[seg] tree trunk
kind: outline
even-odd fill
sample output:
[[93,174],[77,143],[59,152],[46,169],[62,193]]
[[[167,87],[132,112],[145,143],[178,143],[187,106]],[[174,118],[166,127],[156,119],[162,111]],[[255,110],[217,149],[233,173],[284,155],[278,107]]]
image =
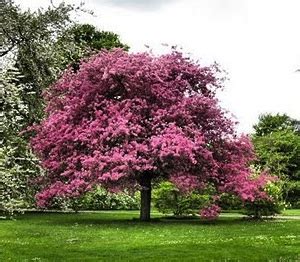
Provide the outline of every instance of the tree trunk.
[[140,216],[140,220],[143,221],[148,221],[150,220],[151,202],[151,176],[148,174],[147,174],[143,176],[140,181],[141,191],[140,189],[141,195],[141,201]]

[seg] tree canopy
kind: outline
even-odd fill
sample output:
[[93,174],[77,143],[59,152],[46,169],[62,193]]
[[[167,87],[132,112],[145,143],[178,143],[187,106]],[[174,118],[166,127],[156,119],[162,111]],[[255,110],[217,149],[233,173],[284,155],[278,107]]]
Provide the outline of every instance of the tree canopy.
[[31,151],[26,140],[22,137],[19,134],[23,127],[26,126],[26,117],[28,113],[27,106],[22,100],[20,94],[25,86],[19,83],[20,78],[22,77],[17,70],[10,70],[1,73],[0,76],[1,98],[1,104],[2,108],[0,126],[0,132],[1,138],[0,142],[1,146],[0,151],[0,187],[1,191],[0,198],[0,209],[8,212],[10,216],[15,211],[29,205],[33,202],[34,188],[29,186],[30,179],[39,175],[41,170],[37,164],[37,160]]
[[253,126],[255,133],[255,137],[268,135],[274,132],[285,130],[290,130],[294,132],[300,132],[300,121],[297,120],[292,118],[285,114],[280,114],[278,113],[274,115],[267,113],[268,114],[264,114],[260,115],[258,123]]
[[204,188],[209,185],[215,187],[215,195],[210,206],[206,207],[202,214],[207,217],[218,216],[220,209],[217,205],[218,194],[229,192],[238,196],[244,201],[254,201],[258,198],[267,198],[263,188],[268,179],[266,175],[253,177],[248,165],[254,156],[250,140],[246,136],[238,137],[234,130],[233,122],[219,105],[215,95],[217,90],[223,85],[218,75],[219,68],[215,66],[204,67],[175,51],[169,54],[157,56],[147,53],[129,54],[122,50],[116,49],[110,52],[103,51],[82,63],[78,71],[69,70],[46,94],[47,104],[47,117],[41,124],[34,127],[36,134],[31,141],[33,147],[47,173],[44,179],[43,188],[37,196],[39,207],[45,207],[58,197],[76,197],[91,189],[95,185],[100,184],[112,190],[135,187],[141,189],[141,219],[148,220],[150,216],[151,183],[161,179],[173,181],[182,191]]
[[1,9],[1,20],[0,38],[2,45],[0,55],[6,63],[10,63],[17,68],[22,76],[21,82],[25,85],[21,94],[23,100],[28,107],[29,112],[27,122],[31,124],[35,122],[39,122],[43,117],[44,102],[41,96],[42,92],[52,84],[66,67],[71,64],[77,68],[81,58],[92,55],[97,50],[117,47],[128,49],[128,46],[121,43],[119,36],[111,32],[100,31],[93,26],[88,24],[76,24],[72,18],[72,13],[83,11],[82,6],[77,6],[61,3],[57,6],[50,5],[47,9],[39,9],[35,11],[28,10],[24,11],[11,0],[5,0]]
[[300,144],[299,121],[290,117],[285,114],[278,114],[274,115],[270,114],[265,114],[260,116],[259,121],[254,127],[255,132],[253,135],[253,141],[258,158],[257,162],[263,167],[268,168],[272,173],[282,177],[286,176],[292,178],[299,177],[300,167]]
[[298,202],[297,206],[300,206],[300,138],[299,121],[290,117],[285,114],[263,114],[260,118],[258,123],[254,126],[255,132],[252,136],[252,139],[255,149],[257,155],[256,164],[263,168],[268,169],[270,173],[279,177],[283,180],[285,185],[284,194],[286,200],[294,205]]

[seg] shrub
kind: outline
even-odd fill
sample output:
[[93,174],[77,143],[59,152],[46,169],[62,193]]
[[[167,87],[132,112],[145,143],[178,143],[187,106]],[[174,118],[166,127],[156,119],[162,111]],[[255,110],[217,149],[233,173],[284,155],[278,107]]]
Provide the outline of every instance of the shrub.
[[255,218],[260,218],[264,216],[273,216],[280,213],[284,207],[285,203],[282,199],[282,182],[278,181],[276,182],[268,182],[265,188],[265,192],[268,194],[269,198],[270,199],[266,199],[256,200],[252,202],[245,202],[244,206],[245,212],[248,216]]
[[284,183],[283,191],[284,199],[289,203],[292,208],[300,208],[300,181],[288,181]]
[[159,211],[165,214],[172,213],[176,216],[180,216],[198,213],[199,209],[209,200],[209,195],[203,195],[195,193],[195,192],[183,194],[173,183],[169,182],[163,182],[154,190],[153,195],[154,206]]
[[72,203],[72,208],[78,210],[134,210],[139,209],[139,198],[138,194],[129,194],[129,192],[110,193],[102,187],[98,186],[92,191],[88,193],[79,199],[74,199]]
[[218,200],[218,204],[221,208],[223,210],[241,210],[243,207],[242,201],[235,195],[227,193],[224,193],[220,195],[220,199]]
[[212,220],[216,219],[219,215],[221,211],[221,209],[218,205],[212,204],[213,205],[209,205],[200,210],[200,215],[202,219],[208,220]]

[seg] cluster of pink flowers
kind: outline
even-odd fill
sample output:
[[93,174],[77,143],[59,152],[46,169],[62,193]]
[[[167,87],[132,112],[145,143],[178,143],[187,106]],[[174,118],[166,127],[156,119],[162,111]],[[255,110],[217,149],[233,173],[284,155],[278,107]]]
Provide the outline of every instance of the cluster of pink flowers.
[[200,214],[201,218],[205,219],[206,220],[213,220],[218,217],[221,211],[221,209],[218,205],[214,204],[211,205],[206,207],[200,210]]
[[262,189],[268,177],[252,179],[248,165],[254,156],[251,144],[247,136],[238,137],[234,130],[234,123],[219,105],[215,96],[216,90],[221,87],[221,82],[217,74],[217,66],[203,67],[176,51],[159,57],[146,53],[131,54],[119,49],[110,52],[103,51],[81,64],[80,68],[77,72],[67,71],[57,83],[51,87],[45,95],[47,102],[47,117],[41,124],[35,127],[36,134],[31,141],[32,147],[47,172],[41,191],[37,196],[38,204],[42,206],[49,205],[55,196],[66,197],[77,196],[89,190],[98,183],[109,188],[136,187],[141,176],[147,175],[154,179],[159,177],[173,181],[183,192],[204,187],[208,184],[214,185],[218,192],[228,192],[238,195],[244,200],[250,200],[265,196]]
[[189,173],[180,173],[178,174],[172,174],[170,177],[170,181],[175,184],[180,191],[184,193],[188,193],[196,189],[203,189],[205,188],[205,184],[203,182],[202,185],[199,181],[199,179],[197,176],[188,174]]

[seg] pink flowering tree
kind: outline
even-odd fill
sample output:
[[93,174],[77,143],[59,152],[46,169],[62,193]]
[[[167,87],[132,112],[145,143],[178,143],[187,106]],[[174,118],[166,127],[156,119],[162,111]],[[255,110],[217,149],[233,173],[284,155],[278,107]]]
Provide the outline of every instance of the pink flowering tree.
[[51,204],[56,197],[77,197],[90,190],[97,184],[112,190],[121,190],[125,188],[138,188],[141,192],[141,207],[140,216],[141,220],[150,220],[151,185],[158,180],[169,180],[176,184],[183,192],[204,188],[208,185],[213,186],[216,190],[215,200],[200,213],[209,218],[217,216],[221,209],[217,206],[218,194],[225,192],[235,194],[244,201],[253,201],[258,198],[266,197],[263,188],[268,178],[263,176],[253,179],[248,165],[254,156],[251,143],[246,136],[238,137],[234,130],[234,123],[220,107],[215,96],[217,91],[222,85],[222,80],[218,76],[219,70],[217,66],[204,67],[175,51],[167,55],[157,56],[147,53],[130,54],[124,51],[117,49],[110,52],[104,51],[84,62],[78,72],[67,71],[62,77],[45,95],[48,104],[46,119],[39,125],[34,127],[36,133],[30,142],[46,171],[46,175],[41,179],[42,189],[36,196],[38,205],[43,208]]

